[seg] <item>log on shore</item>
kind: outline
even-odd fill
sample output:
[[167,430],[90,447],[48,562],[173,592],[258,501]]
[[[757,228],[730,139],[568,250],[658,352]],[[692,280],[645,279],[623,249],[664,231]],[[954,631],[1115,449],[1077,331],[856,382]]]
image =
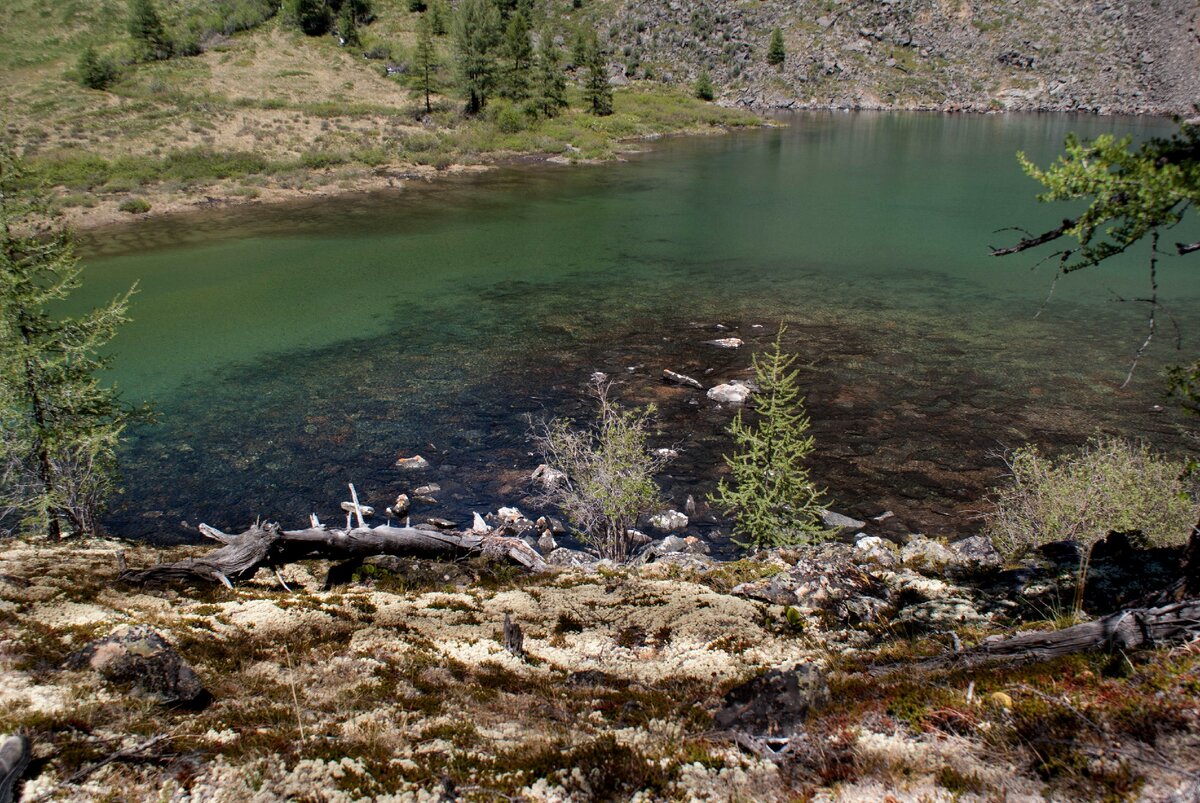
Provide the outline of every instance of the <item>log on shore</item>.
[[[1093,621],[1079,624],[1056,631],[1027,633],[994,641],[986,641],[975,648],[930,659],[915,664],[918,669],[969,668],[995,662],[1016,663],[1027,661],[1044,661],[1081,652],[1143,649],[1185,642],[1200,638],[1200,599],[1187,599],[1179,602],[1159,607],[1126,609]],[[904,667],[880,667],[871,674],[884,675],[911,669],[911,665]]]
[[342,529],[325,527],[314,519],[313,526],[302,530],[283,530],[276,524],[255,525],[241,534],[228,534],[206,525],[200,527],[202,533],[224,545],[204,555],[148,568],[121,571],[121,581],[140,584],[195,580],[223,583],[232,589],[232,581],[248,579],[261,567],[273,568],[292,561],[307,558],[347,558],[386,554],[407,557],[458,559],[479,555],[492,560],[509,560],[537,573],[549,571],[549,567],[538,553],[521,539],[488,534],[442,532],[410,527],[379,526]]

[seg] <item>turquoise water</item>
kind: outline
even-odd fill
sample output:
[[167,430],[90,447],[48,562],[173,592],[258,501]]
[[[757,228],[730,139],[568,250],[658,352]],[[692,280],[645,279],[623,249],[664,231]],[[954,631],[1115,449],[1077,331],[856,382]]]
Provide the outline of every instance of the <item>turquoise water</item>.
[[[819,443],[813,470],[842,508],[867,515],[891,508],[904,525],[935,533],[971,528],[985,491],[999,477],[999,450],[1031,440],[1051,445],[1077,443],[1097,428],[1146,438],[1167,450],[1190,448],[1174,411],[1159,412],[1162,365],[1194,356],[1200,325],[1200,279],[1178,258],[1160,262],[1160,292],[1186,340],[1177,353],[1168,326],[1125,389],[1120,386],[1146,330],[1145,304],[1113,301],[1147,294],[1145,254],[1063,279],[1039,318],[1054,270],[1033,256],[989,257],[988,245],[1012,242],[1002,226],[1048,227],[1065,213],[1034,204],[1035,185],[1021,174],[1013,154],[1022,149],[1043,163],[1057,153],[1066,132],[1169,133],[1164,121],[1062,116],[960,116],[816,113],[791,117],[783,128],[660,142],[621,165],[514,168],[386,193],[273,208],[222,210],[97,233],[85,243],[88,304],[139,281],[132,323],[116,342],[114,377],[128,398],[154,401],[161,423],[136,431],[126,454],[126,492],[108,520],[114,531],[165,540],[188,537],[197,521],[235,528],[259,514],[288,523],[335,511],[350,480],[381,510],[396,493],[431,480],[443,486],[439,505],[419,513],[468,520],[470,511],[523,502],[526,474],[538,462],[528,443],[528,416],[587,415],[584,386],[595,369],[619,377],[622,398],[661,407],[659,442],[683,451],[661,483],[675,505],[712,487],[729,415],[694,392],[665,386],[658,379],[666,366],[713,382],[745,376],[750,354],[787,321]],[[431,459],[433,469],[413,477],[391,467],[397,456],[415,453]],[[702,343],[720,334],[741,336],[748,346],[729,353]]]

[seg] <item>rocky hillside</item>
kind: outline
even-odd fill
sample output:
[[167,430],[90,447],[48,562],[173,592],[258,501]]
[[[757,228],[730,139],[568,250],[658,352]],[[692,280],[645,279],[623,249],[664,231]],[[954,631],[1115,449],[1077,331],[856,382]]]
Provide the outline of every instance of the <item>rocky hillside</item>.
[[[619,0],[603,13],[608,17],[610,38],[625,77],[691,81],[708,68],[722,101],[758,107],[799,108],[887,108],[953,110],[1071,110],[1106,113],[1190,113],[1200,101],[1200,5],[1194,0],[1008,0],[984,3],[973,0],[670,0]],[[766,63],[769,35],[776,26],[783,30],[787,57],[779,70]]]

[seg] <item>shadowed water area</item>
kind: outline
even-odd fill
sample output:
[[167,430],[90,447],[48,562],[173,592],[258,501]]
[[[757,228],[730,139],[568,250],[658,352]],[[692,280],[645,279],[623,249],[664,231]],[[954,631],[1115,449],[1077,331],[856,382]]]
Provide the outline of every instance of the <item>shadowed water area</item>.
[[[1059,152],[1066,132],[1153,135],[1172,131],[1167,121],[1061,116],[945,116],[813,113],[787,118],[785,128],[661,142],[623,164],[505,168],[483,176],[365,196],[270,208],[222,210],[94,233],[85,240],[86,304],[95,304],[139,280],[131,325],[117,338],[113,375],[128,399],[154,402],[160,422],[135,429],[124,452],[125,492],[106,520],[113,532],[166,542],[194,538],[197,521],[235,530],[260,515],[296,526],[312,511],[336,522],[348,480],[378,509],[426,481],[440,483],[439,505],[413,511],[468,523],[471,514],[515,503],[528,513],[529,471],[539,463],[528,440],[528,416],[589,416],[585,387],[593,370],[614,376],[621,399],[660,407],[656,443],[681,451],[660,481],[673,507],[714,488],[731,413],[695,390],[663,384],[664,367],[695,376],[707,385],[749,376],[750,358],[786,320],[816,438],[813,474],[843,511],[867,517],[894,510],[893,527],[946,535],[976,528],[987,490],[1002,477],[1002,449],[1031,441],[1050,446],[1077,444],[1097,430],[1141,437],[1170,452],[1194,448],[1183,419],[1163,397],[1162,366],[1194,358],[1200,331],[1200,279],[1183,258],[1160,260],[1159,291],[1183,336],[1182,353],[1163,314],[1159,338],[1124,390],[1120,387],[1147,326],[1144,303],[1149,286],[1145,253],[1064,278],[1038,318],[1055,269],[1031,256],[990,258],[987,245],[1013,242],[1003,225],[1047,228],[1071,210],[1039,207],[1013,156],[1020,149],[1043,164]],[[398,456],[426,456],[432,468],[413,473],[393,467]],[[719,350],[704,341],[736,335],[747,343],[739,350]],[[699,530],[721,543],[716,527]]]

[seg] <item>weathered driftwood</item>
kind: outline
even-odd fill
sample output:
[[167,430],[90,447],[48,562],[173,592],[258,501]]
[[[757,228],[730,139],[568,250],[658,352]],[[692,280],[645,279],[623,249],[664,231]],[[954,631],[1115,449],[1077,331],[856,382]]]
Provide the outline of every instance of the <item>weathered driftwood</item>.
[[[1044,661],[1078,652],[1097,651],[1131,650],[1189,641],[1200,637],[1200,599],[1189,599],[1161,607],[1126,609],[1102,618],[1056,631],[1027,633],[1000,640],[985,642],[972,649],[926,660],[915,665],[919,669],[968,668],[992,662]],[[899,670],[908,671],[913,665],[898,667],[879,667],[873,674],[889,674]]]
[[314,518],[312,527],[301,530],[283,530],[276,524],[255,525],[241,534],[228,534],[206,525],[200,527],[202,533],[222,543],[220,548],[201,556],[142,569],[121,571],[120,580],[139,584],[191,580],[220,582],[232,588],[232,581],[250,577],[261,567],[273,568],[288,562],[309,557],[347,558],[386,554],[402,556],[452,559],[480,555],[492,559],[513,561],[535,572],[546,572],[549,567],[537,552],[520,539],[488,534],[442,532],[410,527],[379,526],[375,527],[327,528]]

